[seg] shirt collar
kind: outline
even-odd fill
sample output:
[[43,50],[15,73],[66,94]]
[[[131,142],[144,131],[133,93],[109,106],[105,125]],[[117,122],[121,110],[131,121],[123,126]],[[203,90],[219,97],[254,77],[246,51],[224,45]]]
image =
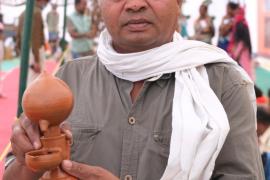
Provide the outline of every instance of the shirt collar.
[[152,82],[156,81],[157,84],[162,88],[165,86],[167,81],[166,80],[170,79],[172,77],[173,73],[166,73],[168,74],[164,74],[153,77],[147,80],[147,81]]

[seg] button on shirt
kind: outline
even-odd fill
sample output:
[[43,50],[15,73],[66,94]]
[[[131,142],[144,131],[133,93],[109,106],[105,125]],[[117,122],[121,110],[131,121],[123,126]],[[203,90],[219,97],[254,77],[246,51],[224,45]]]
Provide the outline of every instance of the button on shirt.
[[[72,146],[71,157],[75,161],[95,166],[103,167],[122,179],[143,180],[156,180],[160,179],[166,167],[169,155],[170,141],[172,129],[171,125],[172,117],[172,104],[174,93],[174,74],[166,74],[155,80],[149,80],[145,81],[142,89],[136,101],[133,104],[130,95],[134,83],[116,77],[106,70],[106,68],[98,61],[97,57],[92,57],[91,60],[87,57],[77,61],[70,62],[60,69],[57,76],[64,80],[71,88],[75,98],[74,107],[72,112],[67,121],[71,123],[74,142]],[[231,129],[224,145],[216,161],[212,179],[226,180],[247,179],[263,179],[262,166],[260,156],[257,145],[257,140],[255,130],[255,116],[251,102],[250,96],[247,92],[247,85],[243,80],[236,70],[225,64],[210,64],[206,66],[209,77],[210,85],[223,105],[228,116]]]
[[130,125],[134,125],[136,121],[134,117],[130,117],[128,120],[128,121]]

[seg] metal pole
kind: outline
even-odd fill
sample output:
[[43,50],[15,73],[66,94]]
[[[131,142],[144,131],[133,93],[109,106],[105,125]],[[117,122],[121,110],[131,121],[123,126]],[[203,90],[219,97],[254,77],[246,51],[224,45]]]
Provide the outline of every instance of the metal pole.
[[63,33],[62,38],[60,42],[60,45],[63,52],[65,50],[67,45],[67,41],[65,40],[66,30],[66,22],[67,24],[66,20],[67,21],[66,15],[67,17],[67,0],[65,0],[64,7],[64,18],[63,29]]
[[22,112],[22,105],[21,107],[22,97],[24,92],[26,88],[27,79],[29,63],[29,54],[32,28],[32,20],[35,2],[35,0],[27,0],[25,14],[24,19],[24,23],[22,41],[22,50],[20,68],[20,76],[19,89],[18,106],[17,113],[17,117],[19,117]]

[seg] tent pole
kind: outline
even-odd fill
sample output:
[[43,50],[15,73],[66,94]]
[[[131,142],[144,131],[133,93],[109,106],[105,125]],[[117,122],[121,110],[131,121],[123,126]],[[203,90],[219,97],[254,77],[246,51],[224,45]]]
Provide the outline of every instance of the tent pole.
[[25,13],[24,22],[23,32],[22,41],[22,51],[20,65],[20,74],[19,89],[18,106],[17,113],[17,117],[19,117],[23,110],[22,109],[22,104],[21,106],[22,101],[22,97],[24,92],[26,88],[27,83],[27,79],[29,63],[29,54],[31,37],[32,25],[32,20],[35,2],[35,0],[27,0]]

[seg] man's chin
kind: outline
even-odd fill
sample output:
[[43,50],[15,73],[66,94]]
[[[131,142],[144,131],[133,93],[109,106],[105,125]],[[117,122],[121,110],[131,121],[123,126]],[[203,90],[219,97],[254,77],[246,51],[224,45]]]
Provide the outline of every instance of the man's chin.
[[125,44],[130,45],[137,46],[135,45],[140,46],[151,46],[151,44],[155,44],[155,43],[157,39],[156,39],[157,37],[152,36],[138,35],[138,34],[136,35],[127,37],[126,39],[125,37]]

